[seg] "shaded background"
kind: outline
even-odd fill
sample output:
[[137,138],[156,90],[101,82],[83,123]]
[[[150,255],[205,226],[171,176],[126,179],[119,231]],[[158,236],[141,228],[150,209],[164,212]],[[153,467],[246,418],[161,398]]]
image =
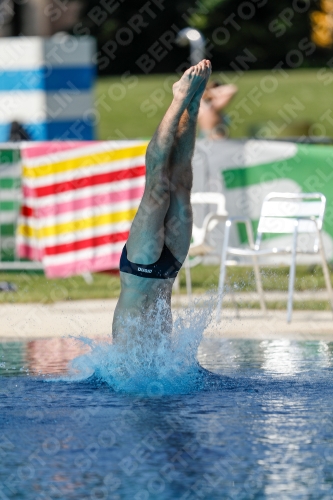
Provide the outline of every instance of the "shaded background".
[[[277,2],[273,0],[199,0],[195,1],[155,0],[149,2],[142,0],[86,0],[58,1],[48,0],[22,0],[18,1],[0,0],[0,36],[39,35],[49,36],[61,31],[80,36],[92,35],[96,37],[98,46],[97,61],[100,74],[116,75],[128,71],[139,74],[144,73],[136,61],[170,29],[176,31],[187,26],[192,26],[202,31],[207,40],[207,57],[212,59],[214,70],[236,70],[235,63],[240,56],[248,55],[248,69],[271,69],[281,62],[288,68],[305,68],[325,65],[332,54],[330,48],[332,41],[332,21],[331,14],[333,7],[331,0],[284,0]],[[173,44],[173,48],[155,64],[149,73],[163,73],[174,72],[188,57],[188,49]],[[286,60],[286,54],[293,52]]]

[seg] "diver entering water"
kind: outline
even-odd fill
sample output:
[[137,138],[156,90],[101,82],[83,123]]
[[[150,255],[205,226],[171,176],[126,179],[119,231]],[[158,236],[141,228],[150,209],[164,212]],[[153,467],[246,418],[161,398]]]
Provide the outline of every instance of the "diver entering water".
[[191,162],[194,150],[197,119],[201,98],[211,73],[211,62],[203,59],[199,64],[188,69],[173,87],[173,99],[147,148],[146,157],[146,181],[145,190],[137,213],[132,224],[128,240],[123,250],[120,261],[121,292],[115,311],[113,323],[113,337],[116,342],[121,341],[123,336],[129,335],[129,331],[143,326],[142,334],[153,321],[158,308],[161,312],[161,302],[163,320],[160,326],[164,333],[170,333],[172,327],[171,304],[172,285],[187,255],[191,240],[193,219],[190,200],[193,178]]

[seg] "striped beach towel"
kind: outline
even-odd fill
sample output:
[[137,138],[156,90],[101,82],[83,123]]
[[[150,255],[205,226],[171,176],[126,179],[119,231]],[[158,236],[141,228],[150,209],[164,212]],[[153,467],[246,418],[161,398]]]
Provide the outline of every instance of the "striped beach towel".
[[17,247],[19,257],[42,261],[47,277],[66,277],[77,274],[118,268],[122,248],[128,237],[130,226],[138,207],[144,190],[145,178],[145,153],[148,142],[140,141],[108,141],[104,142],[50,142],[27,144],[21,150],[23,168],[23,204],[18,226]]

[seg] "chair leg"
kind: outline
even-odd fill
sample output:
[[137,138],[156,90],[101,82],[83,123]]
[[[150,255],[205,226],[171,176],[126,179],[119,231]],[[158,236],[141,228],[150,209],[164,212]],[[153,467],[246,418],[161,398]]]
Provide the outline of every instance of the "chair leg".
[[222,309],[222,302],[223,298],[224,286],[226,274],[226,264],[228,249],[230,229],[230,223],[227,222],[225,226],[225,231],[222,249],[220,265],[219,281],[218,288],[217,306],[216,311],[216,318],[217,322],[220,321]]
[[185,260],[184,266],[185,270],[186,285],[188,300],[189,305],[191,304],[192,300],[192,292],[191,273],[190,268],[189,257],[187,256]]
[[322,235],[319,231],[319,248],[322,261],[322,266],[327,290],[332,311],[333,313],[333,292],[330,277],[329,269],[327,263],[323,245]]
[[177,299],[177,303],[180,304],[180,284],[179,273],[175,279],[173,286],[173,289],[175,293]]
[[240,317],[239,307],[235,296],[235,292],[233,288],[234,287],[230,287],[231,298],[235,309],[236,318],[239,319]]
[[267,312],[266,305],[265,303],[263,290],[259,266],[257,257],[253,255],[253,264],[255,275],[256,286],[257,292],[259,296],[260,304],[262,312],[265,313]]
[[92,284],[94,280],[93,275],[89,272],[83,272],[82,275],[83,278],[86,283],[90,285]]
[[[257,292],[259,296],[259,298],[261,309],[264,314],[267,312],[266,309],[266,305],[264,300],[264,296],[261,278],[259,266],[258,262],[258,258],[255,254],[252,258],[253,265],[254,269],[256,285]],[[254,249],[255,248],[252,229],[251,223],[248,219],[248,221],[246,221],[246,228],[248,239],[249,244],[252,249]]]
[[298,230],[298,223],[295,225],[293,237],[292,256],[290,269],[289,276],[288,295],[287,314],[287,323],[290,323],[292,318],[293,302],[293,294],[295,281],[296,263],[297,244]]

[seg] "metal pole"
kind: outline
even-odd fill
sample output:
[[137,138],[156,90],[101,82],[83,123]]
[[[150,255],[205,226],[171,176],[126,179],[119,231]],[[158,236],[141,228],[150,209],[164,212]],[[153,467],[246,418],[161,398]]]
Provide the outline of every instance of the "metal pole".
[[[256,287],[260,302],[261,310],[265,313],[267,312],[264,297],[263,288],[261,280],[260,270],[257,256],[255,255],[254,254],[252,258],[254,270],[255,275]],[[253,235],[252,230],[251,223],[250,221],[246,221],[245,226],[246,224],[246,228],[249,244],[252,249],[255,249],[255,247]]]
[[217,301],[216,316],[217,323],[219,322],[221,317],[222,303],[223,297],[224,287],[226,272],[226,265],[228,250],[229,241],[229,237],[231,222],[227,219],[225,226],[225,230],[223,243],[221,255],[219,280]]
[[186,285],[188,300],[188,304],[191,305],[192,301],[192,291],[191,274],[190,267],[189,256],[187,256],[185,260],[184,267],[185,269]]
[[177,45],[183,46],[190,45],[190,59],[191,65],[195,65],[200,62],[204,58],[205,54],[205,40],[201,32],[193,28],[188,27],[179,31],[176,41]]
[[293,304],[293,295],[295,279],[296,263],[297,246],[298,228],[298,221],[295,221],[295,224],[293,236],[292,257],[289,276],[288,294],[287,317],[287,323],[291,323]]
[[331,308],[333,312],[333,292],[330,278],[330,274],[326,259],[323,243],[322,235],[317,225],[319,247],[319,251],[321,256],[323,272],[326,284],[328,294],[331,307]]

